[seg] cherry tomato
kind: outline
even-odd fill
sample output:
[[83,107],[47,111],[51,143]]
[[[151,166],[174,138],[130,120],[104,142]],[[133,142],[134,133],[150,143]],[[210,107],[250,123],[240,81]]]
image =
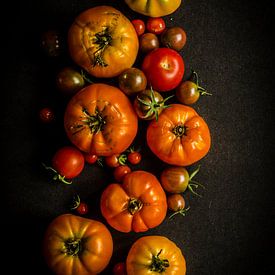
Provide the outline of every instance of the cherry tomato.
[[129,153],[127,157],[127,158],[130,164],[131,163],[133,165],[135,165],[139,163],[140,163],[141,159],[142,158],[140,153],[136,151],[133,151]]
[[185,201],[182,195],[178,194],[172,194],[167,197],[167,200],[168,208],[174,212],[173,214],[168,217],[171,218],[176,215],[179,214],[180,214],[183,216],[185,216],[187,211],[191,208],[189,207],[185,209]]
[[128,157],[124,154],[116,154],[109,156],[105,157],[105,162],[107,166],[112,167],[117,167],[121,165],[125,165],[127,158]]
[[138,36],[142,35],[145,31],[145,24],[142,20],[138,19],[135,19],[131,21],[134,26],[135,29]]
[[88,212],[88,207],[87,203],[81,201],[80,197],[78,196],[80,195],[76,195],[75,197],[74,195],[73,202],[71,209],[71,210],[75,210],[78,214],[83,215],[87,214]]
[[126,264],[124,262],[120,262],[116,264],[115,265],[113,268],[113,275],[127,275],[126,270]]
[[114,172],[114,177],[117,182],[121,182],[125,176],[131,172],[131,168],[127,165],[121,165],[117,167],[115,167]]
[[74,147],[70,146],[66,146],[61,148],[54,154],[52,161],[52,166],[54,170],[58,173],[58,177],[57,179],[62,181],[66,179],[72,179],[78,176],[82,171],[84,167],[85,162],[83,154],[77,149]]
[[84,85],[85,83],[83,78],[81,74],[72,68],[68,67],[65,67],[57,74],[56,81],[57,86],[59,90],[66,94],[72,95],[73,94],[80,90]]
[[126,69],[122,74],[120,74],[118,79],[120,88],[125,94],[130,96],[131,95],[138,93],[146,89],[147,84],[147,80],[144,74],[140,69],[131,67],[133,68]]
[[165,29],[165,31],[161,34],[161,38],[160,39],[163,46],[166,47],[179,51],[183,48],[186,43],[186,34],[184,30],[180,27],[172,27]]
[[157,48],[159,48],[159,42],[158,38],[155,34],[151,33],[144,33],[144,34],[140,36],[139,41],[139,48],[142,53],[147,53]]
[[179,102],[183,104],[190,105],[191,105],[197,102],[200,97],[200,95],[212,95],[203,88],[198,85],[198,77],[197,73],[193,71],[191,77],[193,77],[195,78],[195,82],[188,80],[183,82],[177,87],[176,92],[176,96]]
[[158,35],[159,34],[160,34],[165,30],[166,26],[165,21],[160,17],[152,17],[148,19],[146,23],[146,27],[147,31]]
[[170,193],[181,193],[185,192],[187,188],[194,194],[201,196],[199,194],[195,192],[193,188],[198,188],[199,186],[203,187],[203,185],[202,185],[196,181],[193,180],[193,178],[199,171],[200,167],[198,167],[190,176],[186,168],[181,166],[172,166],[167,168],[166,168],[161,172],[160,181],[162,186],[164,190]]
[[56,30],[48,30],[43,33],[41,37],[41,45],[42,49],[45,53],[47,56],[54,57],[59,56],[61,52],[61,38],[60,33]]
[[54,119],[54,113],[52,109],[47,107],[44,108],[43,108],[39,111],[39,115],[40,119],[43,123],[49,123],[53,121]]
[[86,162],[90,164],[95,164],[93,163],[97,162],[98,158],[98,156],[94,154],[85,153],[84,156]]
[[142,66],[142,70],[145,74],[147,79],[148,85],[151,85],[153,89],[160,92],[169,91],[177,87],[180,83],[183,77],[184,73],[184,62],[180,54],[174,50],[167,48],[159,48],[152,51],[146,55],[143,61]]

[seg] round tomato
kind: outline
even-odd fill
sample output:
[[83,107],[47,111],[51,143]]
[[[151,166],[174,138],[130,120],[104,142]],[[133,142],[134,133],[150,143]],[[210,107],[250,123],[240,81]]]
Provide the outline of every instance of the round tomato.
[[170,107],[163,110],[159,117],[158,121],[152,121],[147,128],[147,143],[152,152],[163,161],[169,164],[181,166],[187,166],[192,164],[204,157],[209,152],[211,141],[210,132],[208,126],[202,117],[198,115],[196,111],[191,107],[179,104],[171,104]]
[[133,24],[133,25],[136,31],[138,36],[142,35],[145,31],[145,24],[142,20],[138,19],[135,19],[130,22]]
[[69,30],[68,37],[69,52],[72,58],[78,65],[82,67],[95,77],[113,77],[118,75],[123,71],[133,65],[137,56],[139,45],[137,34],[135,29],[130,20],[119,11],[112,7],[108,6],[96,6],[98,7],[91,8],[81,13],[75,20]]
[[49,225],[44,236],[43,248],[45,259],[48,265],[56,274],[73,275],[80,275],[97,274],[104,270],[108,264],[112,255],[113,249],[113,243],[111,234],[105,225],[100,222],[93,220],[70,214],[63,214],[54,219]]
[[183,77],[184,73],[184,62],[180,54],[174,50],[167,48],[159,48],[152,51],[146,55],[143,61],[142,66],[142,70],[145,74],[147,79],[148,84],[152,86],[152,88],[160,92],[169,91],[177,87],[180,83]]
[[109,156],[114,154],[118,154],[126,150],[131,144],[136,135],[138,126],[138,120],[131,103],[125,94],[118,89],[112,86],[104,84],[92,84],[87,86],[72,97],[68,104],[65,112],[64,123],[66,132],[70,140],[80,149],[85,152],[99,156]]
[[165,21],[160,17],[156,18],[149,18],[146,23],[146,28],[148,32],[156,34],[160,34],[165,30],[166,26]]
[[117,230],[123,232],[128,232],[132,231],[139,232],[143,232],[155,227],[162,223],[166,216],[167,208],[166,195],[157,178],[151,173],[144,171],[135,171],[126,175],[123,180],[122,184],[110,184],[104,191],[101,197],[101,210],[102,214],[109,224],[111,226]]
[[186,43],[186,34],[184,30],[180,27],[170,27],[163,32],[161,36],[161,42],[163,46],[179,51],[183,48]]
[[126,261],[126,265],[127,275],[163,274],[168,275],[186,275],[186,262],[181,250],[174,242],[167,238],[163,236],[156,236],[145,236],[140,238],[133,244],[128,253]]
[[145,54],[148,53],[153,50],[157,48],[159,48],[159,42],[158,38],[155,34],[151,33],[144,33],[144,34],[140,36],[139,41],[139,48],[141,52]]
[[113,173],[114,177],[117,182],[121,182],[125,176],[131,172],[131,168],[127,165],[121,165],[119,166],[114,168],[114,172]]
[[181,3],[181,0],[153,0],[155,1],[147,0],[140,0],[136,1],[130,0],[125,0],[126,4],[133,10],[144,15],[152,17],[160,17],[168,15],[172,13],[178,9]]
[[49,123],[53,121],[55,116],[54,113],[54,112],[51,108],[47,107],[42,108],[39,112],[39,116],[40,120],[44,123]]

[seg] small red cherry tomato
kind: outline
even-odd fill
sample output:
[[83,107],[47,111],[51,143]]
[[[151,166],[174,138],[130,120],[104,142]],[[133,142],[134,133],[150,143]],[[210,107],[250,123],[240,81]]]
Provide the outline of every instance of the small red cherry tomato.
[[158,18],[149,18],[146,23],[146,27],[147,31],[156,34],[160,34],[165,30],[166,26],[165,21],[160,17],[156,17]]
[[120,262],[116,264],[115,265],[113,268],[113,275],[127,275],[126,270],[126,266],[124,262]]
[[75,197],[74,195],[73,202],[71,209],[71,210],[75,210],[78,214],[83,215],[87,214],[88,212],[88,207],[87,203],[81,201],[80,197],[78,196],[80,195],[76,195]]
[[133,151],[129,153],[127,157],[128,160],[130,164],[135,165],[139,163],[140,163],[141,159],[141,155],[140,153],[136,151]]
[[125,176],[131,172],[131,168],[127,165],[120,165],[122,166],[115,167],[113,174],[115,179],[117,182],[121,182]]
[[135,29],[138,36],[142,35],[145,31],[145,24],[142,20],[138,19],[135,19],[131,21]]
[[115,168],[113,167],[119,167],[117,166],[124,165],[126,163],[127,157],[125,154],[116,154],[109,156],[105,157],[105,162],[107,166]]
[[53,121],[54,117],[54,113],[52,109],[47,107],[43,108],[39,111],[39,116],[40,120],[44,123],[49,123]]
[[94,154],[91,154],[87,153],[85,154],[84,155],[85,161],[90,164],[94,164],[98,159],[98,156]]

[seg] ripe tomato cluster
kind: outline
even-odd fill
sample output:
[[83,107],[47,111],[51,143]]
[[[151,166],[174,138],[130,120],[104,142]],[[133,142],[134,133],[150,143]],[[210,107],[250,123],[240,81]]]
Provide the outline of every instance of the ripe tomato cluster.
[[[190,105],[196,103],[201,95],[212,95],[199,85],[198,74],[192,70],[190,79],[184,80],[185,66],[181,53],[186,43],[186,33],[181,26],[167,27],[165,17],[148,17],[146,21],[136,18],[131,21],[118,10],[107,6],[99,6],[85,11],[74,20],[68,32],[68,44],[62,44],[58,31],[48,31],[42,35],[41,46],[49,57],[56,58],[66,46],[75,66],[71,67],[65,66],[57,73],[55,81],[57,90],[68,100],[64,113],[64,131],[72,145],[60,147],[52,157],[51,164],[43,166],[53,173],[53,179],[66,184],[72,184],[73,180],[81,174],[85,166],[98,164],[104,169],[112,172],[114,183],[108,185],[101,195],[100,208],[102,215],[110,226],[121,232],[144,232],[161,224],[167,215],[167,210],[172,211],[171,218],[178,214],[185,216],[190,207],[186,207],[185,199],[182,194],[187,190],[196,195],[200,196],[196,189],[204,186],[193,179],[200,167],[191,173],[187,167],[199,161],[208,153],[211,143],[210,131],[204,119]],[[168,165],[162,170],[159,180],[155,175],[139,168],[143,157],[141,149],[133,148],[139,125],[147,128],[143,146],[148,148],[162,161]],[[154,255],[148,255],[153,258],[150,271],[164,272],[169,266],[163,259],[165,252],[159,247]],[[78,215],[88,215],[89,205],[76,194],[72,200],[73,205],[70,209]],[[48,106],[42,106],[39,112],[39,117],[42,123],[51,123],[55,117],[54,110]],[[113,274],[134,274],[135,268],[128,263],[121,263],[114,266]],[[80,240],[74,240],[68,244],[68,249],[75,251]],[[176,247],[166,239],[161,239],[162,243],[178,251]],[[180,264],[185,271],[185,261],[179,254]],[[103,79],[112,79],[115,84],[105,84]],[[158,248],[154,239],[150,240]],[[107,259],[103,266],[109,263]],[[90,29],[90,25],[97,26]]]

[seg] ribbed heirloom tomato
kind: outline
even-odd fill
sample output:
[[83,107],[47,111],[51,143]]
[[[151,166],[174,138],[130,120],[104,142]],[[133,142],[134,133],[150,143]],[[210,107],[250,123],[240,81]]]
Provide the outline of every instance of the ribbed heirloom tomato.
[[45,233],[43,245],[43,250],[46,262],[55,274],[70,275],[96,275],[105,269],[111,258],[113,251],[113,242],[111,234],[105,225],[97,221],[70,214],[63,214],[54,219],[49,225]]
[[109,156],[114,154],[118,154],[126,150],[131,144],[137,133],[138,121],[137,116],[129,100],[125,94],[117,88],[109,85],[98,83],[100,84],[92,84],[86,87],[73,96],[67,106],[65,111],[64,122],[65,130],[71,142],[81,150],[85,152],[99,156]]
[[163,161],[169,164],[180,166],[187,166],[192,164],[199,160],[207,154],[210,148],[211,141],[210,132],[208,126],[202,117],[198,115],[196,111],[191,107],[179,104],[172,104],[159,115],[158,121],[152,121],[147,128],[147,143],[152,152]]
[[101,210],[102,214],[109,224],[111,226],[117,230],[123,232],[128,232],[132,231],[139,232],[143,232],[155,227],[162,223],[165,218],[167,211],[166,195],[157,178],[151,173],[144,171],[135,171],[126,175],[123,179],[123,184],[118,184],[114,183],[109,185],[103,192],[101,198]]
[[96,6],[98,7],[91,8],[81,13],[75,20],[69,30],[68,37],[69,52],[72,58],[78,65],[82,67],[95,77],[113,77],[118,75],[123,71],[133,65],[137,56],[139,45],[137,34],[130,20],[119,11],[112,7],[108,6]]

